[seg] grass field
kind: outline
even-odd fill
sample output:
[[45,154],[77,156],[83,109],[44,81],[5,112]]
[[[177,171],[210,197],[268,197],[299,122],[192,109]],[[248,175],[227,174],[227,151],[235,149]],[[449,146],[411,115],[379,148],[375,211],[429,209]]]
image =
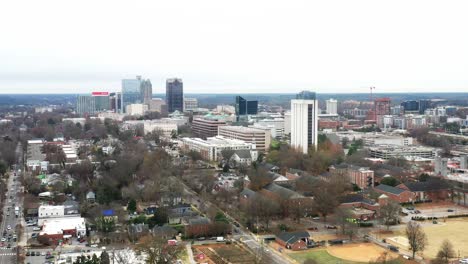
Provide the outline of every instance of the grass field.
[[[432,225],[427,222],[423,225],[424,230],[428,239],[428,244],[424,253],[425,256],[431,258],[435,258],[440,247],[444,239],[448,239],[453,245],[456,252],[460,251],[460,256],[464,257],[468,255],[468,235],[466,235],[466,230],[468,230],[468,219],[458,219],[456,220],[449,220],[445,223],[441,223],[436,225]],[[398,233],[401,236],[405,236],[404,232],[405,232],[403,227]]]
[[288,255],[300,263],[302,263],[306,260],[308,259],[312,259],[316,261],[321,264],[334,264],[338,263],[345,264],[363,264],[359,262],[348,261],[337,258],[329,254],[325,249],[320,249],[322,250],[316,250],[304,252],[295,253],[291,253]]

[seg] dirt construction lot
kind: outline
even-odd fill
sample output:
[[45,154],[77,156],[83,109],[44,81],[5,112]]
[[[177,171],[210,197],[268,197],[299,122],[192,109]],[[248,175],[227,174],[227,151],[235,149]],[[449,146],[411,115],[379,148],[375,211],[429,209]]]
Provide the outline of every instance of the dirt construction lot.
[[333,256],[338,258],[356,262],[368,262],[377,260],[384,252],[388,252],[387,259],[393,259],[398,257],[398,255],[383,248],[375,245],[371,243],[363,243],[359,244],[353,244],[338,246],[332,246],[327,248],[328,253]]
[[251,253],[247,251],[243,248],[237,245],[213,244],[214,245],[193,246],[194,250],[195,258],[199,253],[203,253],[206,257],[205,259],[197,260],[199,264],[200,263],[205,263],[222,264],[233,263],[237,264],[244,263],[252,263],[255,261],[255,257]]
[[[467,233],[468,227],[468,218],[452,220],[447,220],[446,222],[440,221],[439,224],[432,224],[429,220],[421,223],[427,236],[428,244],[424,252],[424,257],[435,258],[443,240],[448,239],[453,245],[454,249],[457,253],[457,255],[459,251],[461,257],[468,257],[468,237]],[[404,235],[405,230],[404,227],[397,232],[398,240],[402,242],[402,244],[406,244],[405,233]],[[401,248],[406,248],[405,245],[401,245],[400,244]]]

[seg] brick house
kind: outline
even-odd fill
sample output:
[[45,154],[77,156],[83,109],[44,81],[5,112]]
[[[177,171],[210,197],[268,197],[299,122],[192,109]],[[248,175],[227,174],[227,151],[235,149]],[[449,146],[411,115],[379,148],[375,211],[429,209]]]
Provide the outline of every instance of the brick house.
[[404,189],[409,191],[413,193],[415,201],[425,201],[432,200],[430,201],[446,200],[449,196],[450,192],[450,188],[448,184],[444,181],[439,179],[431,179],[425,182],[411,182],[403,183],[397,186],[397,188]]
[[275,183],[271,183],[262,188],[258,193],[270,199],[276,200],[281,206],[284,214],[287,215],[290,213],[290,208],[297,205],[301,205],[305,206],[313,201],[311,197],[306,197],[294,191],[276,184]]
[[341,198],[339,207],[342,208],[352,209],[351,211],[356,219],[366,220],[373,219],[378,215],[380,208],[380,204],[372,200],[368,199],[363,196],[359,194],[349,194]]
[[374,191],[379,192],[377,193],[385,194],[389,199],[399,203],[406,203],[415,201],[415,199],[414,194],[410,191],[405,189],[394,187],[388,185],[382,184],[379,185],[375,187],[374,186]]
[[294,251],[303,250],[307,249],[309,244],[310,244],[314,241],[309,240],[310,236],[307,231],[298,231],[294,232],[283,232],[277,235],[276,238],[276,242],[280,245],[286,248]]

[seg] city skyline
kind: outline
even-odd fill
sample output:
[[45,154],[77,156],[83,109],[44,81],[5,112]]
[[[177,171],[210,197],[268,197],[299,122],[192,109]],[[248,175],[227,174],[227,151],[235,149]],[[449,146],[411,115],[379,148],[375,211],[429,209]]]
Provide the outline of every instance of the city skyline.
[[[191,2],[185,1],[167,3],[144,1],[137,5],[130,3],[112,3],[112,12],[108,12],[110,3],[85,1],[72,5],[58,1],[42,3],[30,2],[27,9],[21,3],[9,2],[3,4],[3,10],[10,10],[0,17],[0,23],[10,25],[2,30],[6,41],[0,43],[0,93],[88,93],[95,90],[119,91],[121,80],[140,74],[152,80],[154,93],[163,93],[165,79],[176,77],[184,79],[186,93],[219,93],[223,91],[270,93],[298,92],[305,89],[320,93],[367,92],[369,86],[376,86],[376,92],[460,92],[468,89],[468,78],[465,73],[468,68],[468,36],[462,33],[468,20],[464,13],[468,6],[465,1],[452,1],[448,4],[437,1],[394,1],[384,4],[365,0],[351,3],[347,1],[297,1],[285,3],[266,1],[238,1],[229,4],[212,1]],[[132,35],[141,40],[136,41],[122,35]]]

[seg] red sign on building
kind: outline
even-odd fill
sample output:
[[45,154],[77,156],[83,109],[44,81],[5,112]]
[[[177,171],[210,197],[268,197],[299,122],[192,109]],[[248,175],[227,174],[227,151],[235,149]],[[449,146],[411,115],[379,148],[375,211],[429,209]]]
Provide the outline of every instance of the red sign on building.
[[109,92],[92,92],[92,96],[109,96]]

